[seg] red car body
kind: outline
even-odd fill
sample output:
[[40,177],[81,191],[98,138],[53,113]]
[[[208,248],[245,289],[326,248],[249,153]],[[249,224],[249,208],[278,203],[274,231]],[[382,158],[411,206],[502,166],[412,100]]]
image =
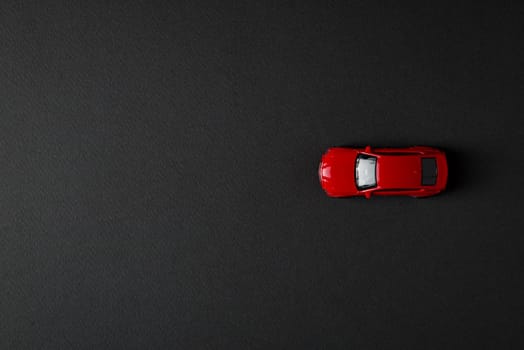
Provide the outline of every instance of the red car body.
[[352,148],[338,147],[330,148],[322,157],[319,167],[319,175],[321,186],[330,197],[338,197],[363,196],[369,199],[372,195],[389,196],[400,196],[425,197],[437,194],[445,189],[448,176],[448,167],[445,153],[433,147],[419,146],[404,148],[379,148],[373,149],[368,146],[364,148]]

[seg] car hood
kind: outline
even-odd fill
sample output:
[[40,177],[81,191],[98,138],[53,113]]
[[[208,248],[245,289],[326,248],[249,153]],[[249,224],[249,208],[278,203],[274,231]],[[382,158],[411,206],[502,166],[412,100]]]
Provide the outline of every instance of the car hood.
[[319,166],[319,177],[322,187],[329,196],[348,196],[357,195],[358,191],[355,184],[355,163],[357,152],[351,149],[337,148],[331,148],[323,155],[322,160]]

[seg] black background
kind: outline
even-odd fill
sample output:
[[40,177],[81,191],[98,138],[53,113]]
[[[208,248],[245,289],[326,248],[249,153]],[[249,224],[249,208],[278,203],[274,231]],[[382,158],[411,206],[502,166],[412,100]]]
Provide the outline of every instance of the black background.
[[[445,6],[441,4],[380,7],[363,2],[310,4],[270,2],[193,4],[189,2],[37,2],[33,4],[2,1],[0,16],[0,348],[79,348],[277,349],[500,348],[523,345],[523,194],[524,30],[522,9],[513,7]],[[445,149],[450,157],[450,190],[432,199],[416,200],[407,198],[329,199],[318,184],[317,167],[322,153],[331,145],[368,145],[377,146],[431,145]]]

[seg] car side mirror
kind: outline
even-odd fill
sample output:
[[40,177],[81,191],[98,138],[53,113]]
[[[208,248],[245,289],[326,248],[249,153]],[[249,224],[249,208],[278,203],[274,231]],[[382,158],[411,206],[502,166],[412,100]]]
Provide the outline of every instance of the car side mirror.
[[369,145],[365,147],[365,152],[370,153],[371,152],[371,148]]
[[371,197],[371,192],[367,191],[369,192],[365,192],[364,195],[366,199],[370,199]]

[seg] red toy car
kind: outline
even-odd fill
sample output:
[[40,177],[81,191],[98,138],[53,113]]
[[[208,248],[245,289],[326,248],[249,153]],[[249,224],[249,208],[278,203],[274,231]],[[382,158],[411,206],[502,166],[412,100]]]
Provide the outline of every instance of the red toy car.
[[418,146],[403,148],[379,148],[373,149],[369,146],[363,148],[349,148],[339,147],[331,148],[323,155],[319,168],[319,175],[321,186],[330,197],[364,196],[369,199],[372,195],[425,197],[437,194],[445,189],[448,175],[448,167],[445,153],[432,147]]

